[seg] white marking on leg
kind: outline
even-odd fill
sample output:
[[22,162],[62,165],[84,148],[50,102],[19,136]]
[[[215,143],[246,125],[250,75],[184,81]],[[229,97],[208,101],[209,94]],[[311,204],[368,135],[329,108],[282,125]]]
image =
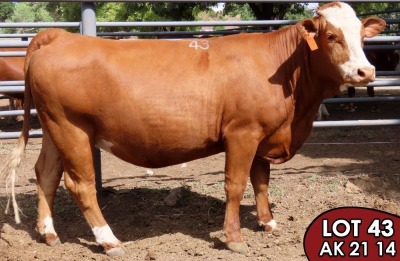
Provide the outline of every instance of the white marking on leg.
[[262,221],[258,221],[259,226],[268,226],[273,230],[277,228],[277,223],[274,219],[270,221],[266,223],[265,223]]
[[53,224],[53,219],[49,216],[47,216],[44,220],[44,227],[42,231],[40,231],[40,234],[44,235],[45,234],[52,234],[57,235],[57,233],[55,231]]
[[114,143],[104,140],[100,140],[96,142],[95,146],[104,150],[112,154],[112,151],[111,150],[114,145],[112,144]]
[[93,233],[96,239],[96,242],[100,244],[107,243],[112,244],[116,246],[120,244],[119,240],[115,237],[111,229],[108,225],[106,225],[102,227],[98,227],[96,226],[92,228]]
[[269,221],[266,225],[267,225],[272,228],[272,230],[276,229],[277,227],[277,222],[274,220]]

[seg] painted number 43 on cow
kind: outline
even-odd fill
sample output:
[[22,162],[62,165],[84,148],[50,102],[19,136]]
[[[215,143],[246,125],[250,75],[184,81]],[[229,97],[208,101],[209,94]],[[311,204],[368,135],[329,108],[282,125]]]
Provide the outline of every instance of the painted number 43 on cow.
[[197,40],[190,42],[189,47],[192,48],[193,48],[197,50],[202,49],[200,50],[205,50],[209,49],[209,41],[207,40],[202,40],[198,41]]

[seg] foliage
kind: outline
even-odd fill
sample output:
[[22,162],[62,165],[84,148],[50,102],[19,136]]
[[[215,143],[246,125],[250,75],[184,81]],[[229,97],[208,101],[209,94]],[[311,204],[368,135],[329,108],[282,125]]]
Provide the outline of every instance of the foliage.
[[314,12],[304,4],[300,5],[296,4],[298,5],[294,5],[290,6],[284,16],[284,19],[293,20],[300,20],[305,18],[309,18],[314,16]]
[[[113,3],[108,5],[119,5],[116,9],[120,10],[114,13],[119,20],[117,21],[193,21],[200,12],[208,9],[208,7],[214,5],[210,3],[172,3],[165,2],[161,3]],[[177,28],[169,27],[171,28],[164,27],[162,28],[147,28],[144,30],[167,31],[172,31],[179,29]],[[99,21],[102,19],[102,10],[106,7],[103,5],[98,9]],[[189,28],[178,28],[182,30]]]
[[[30,2],[32,3],[14,3],[13,11],[5,21],[8,22],[52,22],[54,21],[51,15],[46,9],[47,3],[37,3]],[[4,30],[9,33],[17,31],[18,32],[36,31],[39,29],[30,29],[24,28],[16,29],[12,28]]]
[[[350,4],[353,8],[357,14],[367,14],[372,12],[383,11],[398,9],[400,8],[400,3],[396,2],[388,2],[384,3],[350,3]],[[397,14],[395,13],[383,13],[381,14],[376,15],[383,18],[396,18]]]
[[223,14],[230,17],[237,17],[241,19],[239,20],[254,20],[257,18],[256,17],[250,7],[249,4],[229,3],[227,3],[223,11]]
[[0,5],[0,22],[5,22],[6,19],[11,16],[11,15],[14,11],[14,4],[9,2],[1,2]]
[[[364,18],[370,16],[377,16],[381,18],[392,19],[399,19],[400,2],[387,2],[385,3],[349,3],[353,8],[360,17],[360,18]],[[399,31],[399,24],[388,24],[386,28],[386,35],[391,33],[397,35]]]
[[16,3],[14,9],[14,10],[10,18],[6,19],[7,22],[39,22],[37,21],[44,22],[51,22],[54,20],[46,9],[46,3],[34,3],[30,2],[32,3]]
[[[225,3],[225,8],[221,11],[216,11],[211,9],[216,3],[178,3],[162,2],[158,3],[108,2],[96,2],[96,15],[98,21],[182,21],[205,20],[279,20],[285,19],[296,20],[312,16],[312,11],[307,8],[307,4],[297,3]],[[0,2],[0,21],[14,22],[55,21],[81,21],[81,4],[76,2],[58,2],[53,1],[44,3],[32,2],[28,3],[10,2]],[[391,10],[400,8],[399,2],[373,3],[350,3],[358,14],[367,13],[374,11]],[[158,28],[123,28],[123,30],[167,31],[182,30],[189,30],[189,28],[175,28],[162,27]],[[387,18],[397,18],[397,13],[392,12],[388,14],[380,14],[376,16]],[[98,31],[111,31],[122,30],[121,28],[99,28]],[[9,31],[14,33],[15,29],[7,29]]]
[[287,14],[300,14],[304,13],[305,9],[305,5],[300,3],[290,4],[292,3],[248,3],[251,9],[258,20],[280,20],[285,19]]

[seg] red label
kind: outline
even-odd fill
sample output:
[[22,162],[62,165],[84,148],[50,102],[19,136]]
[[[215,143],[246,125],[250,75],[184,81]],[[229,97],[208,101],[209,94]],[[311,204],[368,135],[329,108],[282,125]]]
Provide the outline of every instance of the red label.
[[398,251],[400,247],[400,217],[392,214],[377,210],[358,207],[344,207],[342,208],[333,209],[323,213],[314,220],[307,229],[304,239],[304,248],[306,255],[310,261],[329,260],[375,260],[380,261],[393,260],[400,260],[400,255]]

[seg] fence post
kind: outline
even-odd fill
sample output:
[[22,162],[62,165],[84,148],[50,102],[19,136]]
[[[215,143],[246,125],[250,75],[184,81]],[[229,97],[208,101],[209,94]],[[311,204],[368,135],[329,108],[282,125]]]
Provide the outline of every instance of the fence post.
[[86,35],[92,36],[96,36],[96,23],[95,6],[94,2],[82,2],[81,5],[81,30],[81,34]]
[[[97,32],[96,31],[96,23],[95,6],[95,2],[81,2],[81,24],[80,28],[81,34],[91,36],[96,36]],[[93,160],[95,171],[95,175],[96,189],[98,196],[102,189],[102,184],[101,161],[101,154],[100,149],[95,147],[93,151]]]

